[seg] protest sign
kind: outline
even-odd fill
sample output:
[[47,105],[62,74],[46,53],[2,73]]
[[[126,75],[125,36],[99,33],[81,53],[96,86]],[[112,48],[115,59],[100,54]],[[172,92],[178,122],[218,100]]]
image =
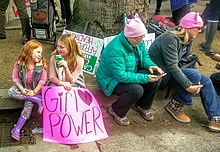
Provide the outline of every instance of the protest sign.
[[103,46],[103,39],[98,38],[83,34],[67,30],[65,30],[64,29],[63,34],[71,34],[75,36],[76,38],[77,43],[78,43],[80,48],[83,52],[85,56],[86,60],[86,64],[84,66],[83,70],[88,73],[94,75],[97,63],[101,53]]
[[70,91],[65,90],[64,87],[58,86],[44,86],[42,89],[42,96],[44,109],[43,118],[43,140],[46,141],[65,144],[75,144],[89,142],[102,139],[108,137],[104,125],[101,110],[97,101],[90,91],[88,89],[82,88],[73,87]]
[[144,38],[143,41],[144,39],[146,49],[148,50],[150,46],[153,42],[155,39],[155,33],[147,33]]

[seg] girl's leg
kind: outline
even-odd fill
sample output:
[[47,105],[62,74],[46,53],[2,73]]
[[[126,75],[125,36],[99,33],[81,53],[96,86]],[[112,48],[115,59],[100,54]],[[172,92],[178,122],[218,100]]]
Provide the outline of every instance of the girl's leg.
[[29,101],[25,101],[24,107],[20,117],[19,118],[15,126],[12,130],[11,133],[13,138],[17,140],[20,140],[20,132],[25,123],[27,119],[29,119],[32,112],[33,107],[33,103]]
[[23,95],[21,91],[14,85],[7,91],[7,95],[8,93],[9,97],[14,98],[20,100],[25,100],[25,95]]
[[31,96],[26,96],[26,100],[30,101],[37,104],[38,106],[38,112],[40,115],[43,111],[42,98],[42,96],[38,94],[37,95]]
[[42,101],[42,99],[41,95],[27,96],[23,95],[19,89],[18,89],[15,85],[11,87],[8,91],[9,92],[7,92],[10,97],[20,100],[27,100],[38,104],[38,110],[39,114],[41,114],[43,110]]

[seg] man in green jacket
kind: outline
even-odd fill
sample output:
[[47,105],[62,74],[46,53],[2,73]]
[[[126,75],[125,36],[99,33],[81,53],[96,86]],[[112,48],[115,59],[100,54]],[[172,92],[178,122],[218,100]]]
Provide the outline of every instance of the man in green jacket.
[[125,29],[112,40],[106,47],[103,51],[101,57],[100,64],[97,70],[96,77],[97,82],[106,95],[109,96],[112,94],[118,95],[119,97],[116,102],[114,102],[108,111],[114,118],[117,123],[121,125],[126,126],[130,124],[129,120],[125,117],[130,108],[132,107],[141,114],[142,117],[147,120],[153,120],[154,117],[150,110],[154,97],[160,83],[160,79],[164,72],[151,60],[145,47],[143,39],[147,31],[143,23],[136,13],[134,20],[125,18]]

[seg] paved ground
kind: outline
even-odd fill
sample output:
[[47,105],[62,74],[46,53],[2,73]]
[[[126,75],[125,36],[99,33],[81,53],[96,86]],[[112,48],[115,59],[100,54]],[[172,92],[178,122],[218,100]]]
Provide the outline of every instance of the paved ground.
[[[99,141],[75,145],[65,145],[46,142],[42,142],[42,134],[37,134],[36,136],[37,140],[35,145],[27,145],[12,147],[0,148],[0,152],[36,152],[40,151],[53,152],[61,152],[59,151],[68,152],[72,151],[79,152],[140,152],[190,152],[220,152],[220,147],[219,142],[220,138],[220,134],[209,132],[207,128],[208,122],[199,97],[197,96],[193,98],[195,104],[191,107],[186,107],[185,112],[191,117],[191,123],[185,124],[175,121],[166,111],[164,107],[171,98],[164,99],[165,92],[159,91],[157,94],[153,107],[155,115],[155,120],[151,122],[148,122],[141,118],[139,114],[133,110],[130,110],[128,114],[128,118],[131,122],[131,125],[127,127],[123,127],[116,124],[112,118],[107,112],[107,107],[117,98],[116,96],[106,97],[97,86],[94,77],[86,74],[88,88],[93,92],[100,104],[102,111],[105,125],[109,138]],[[163,4],[162,14],[170,17],[169,4],[166,0]],[[206,1],[201,1],[200,3],[193,5],[193,10],[202,12],[204,5]],[[152,4],[150,13],[154,13],[154,2]]]

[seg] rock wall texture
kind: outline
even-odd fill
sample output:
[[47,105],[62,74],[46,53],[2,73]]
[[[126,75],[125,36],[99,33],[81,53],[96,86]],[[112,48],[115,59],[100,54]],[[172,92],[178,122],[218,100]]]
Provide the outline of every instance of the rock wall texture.
[[[123,14],[131,15],[137,12],[141,17],[146,22],[149,5],[149,4],[148,0],[75,0],[75,2],[73,8],[73,14],[71,24],[68,28],[72,29],[76,29],[81,32],[86,31],[86,35],[87,34],[92,35],[98,37],[104,37],[114,35],[119,33],[123,28]],[[88,25],[87,30],[85,30],[85,25]],[[84,27],[84,29],[81,28]]]

